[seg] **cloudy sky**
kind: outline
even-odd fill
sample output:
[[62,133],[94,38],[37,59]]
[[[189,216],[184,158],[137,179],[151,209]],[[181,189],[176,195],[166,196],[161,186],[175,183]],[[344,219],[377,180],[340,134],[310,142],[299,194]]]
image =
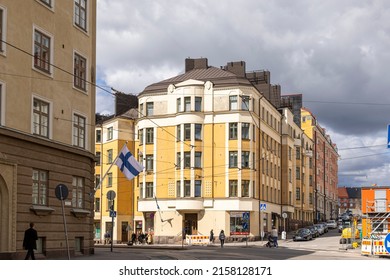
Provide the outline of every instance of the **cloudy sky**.
[[273,1],[255,0],[98,0],[97,53],[97,73],[99,86],[107,90],[98,90],[97,109],[98,113],[113,113],[113,96],[107,92],[112,87],[122,92],[138,94],[148,85],[184,73],[184,58],[208,57],[209,65],[218,67],[232,61],[245,61],[247,71],[267,69],[271,72],[271,84],[280,84],[283,94],[302,93],[305,106],[315,114],[321,126],[325,128],[339,150],[339,186],[390,185],[390,158],[387,146],[387,127],[390,122],[390,81],[387,71],[390,65],[390,1],[384,0],[277,0]]

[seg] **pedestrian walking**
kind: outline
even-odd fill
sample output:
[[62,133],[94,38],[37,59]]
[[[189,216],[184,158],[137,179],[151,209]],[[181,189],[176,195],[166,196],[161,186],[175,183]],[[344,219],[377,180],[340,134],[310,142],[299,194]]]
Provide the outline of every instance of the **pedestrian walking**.
[[209,241],[210,239],[210,244],[214,243],[214,234],[213,229],[211,229],[210,234]]
[[271,237],[273,238],[273,242],[274,242],[276,249],[278,246],[278,232],[275,226],[273,226],[271,232]]
[[110,242],[111,235],[110,234],[108,230],[104,235],[105,240],[105,244],[109,244]]
[[30,224],[30,228],[25,231],[23,242],[23,246],[27,251],[27,253],[25,257],[25,260],[27,260],[31,257],[32,260],[35,260],[34,250],[37,249],[36,240],[38,240],[38,236],[37,232],[34,228],[34,223],[31,222]]
[[225,240],[225,237],[224,230],[221,230],[220,234],[219,235],[220,242],[221,244],[221,248],[223,248]]

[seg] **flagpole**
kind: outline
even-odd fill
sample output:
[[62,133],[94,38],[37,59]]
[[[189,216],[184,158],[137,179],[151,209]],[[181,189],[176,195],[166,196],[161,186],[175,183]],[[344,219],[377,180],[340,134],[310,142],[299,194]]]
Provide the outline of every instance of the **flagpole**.
[[105,173],[103,177],[101,179],[98,185],[97,187],[96,185],[95,191],[101,187],[102,183],[112,167],[118,158],[120,154],[120,153],[124,147],[125,146],[127,145],[127,140],[124,145],[122,147],[118,153],[116,157],[111,163],[111,164],[108,169]]

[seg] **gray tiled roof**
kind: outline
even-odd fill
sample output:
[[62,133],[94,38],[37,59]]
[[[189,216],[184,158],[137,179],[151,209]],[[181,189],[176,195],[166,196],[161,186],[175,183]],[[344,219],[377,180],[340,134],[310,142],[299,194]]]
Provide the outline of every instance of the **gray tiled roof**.
[[253,86],[246,78],[238,76],[230,72],[219,68],[213,67],[209,67],[206,69],[196,69],[189,71],[185,73],[147,86],[140,94],[166,91],[169,84],[175,84],[191,79],[202,81],[211,81],[215,87],[234,85],[244,85]]

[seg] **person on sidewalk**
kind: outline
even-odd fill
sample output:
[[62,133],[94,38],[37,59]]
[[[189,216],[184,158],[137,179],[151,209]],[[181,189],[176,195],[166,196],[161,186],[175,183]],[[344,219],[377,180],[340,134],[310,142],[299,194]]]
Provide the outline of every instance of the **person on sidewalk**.
[[271,235],[272,238],[276,248],[278,247],[278,232],[275,226],[272,226]]
[[214,233],[212,228],[210,232],[210,237],[209,238],[210,244],[213,244],[214,242]]
[[38,236],[37,232],[34,228],[34,223],[31,222],[30,224],[30,228],[25,231],[23,242],[23,246],[27,251],[27,253],[25,257],[25,260],[27,260],[31,257],[32,260],[35,260],[34,250],[37,249],[36,240],[38,240]]
[[221,248],[223,248],[225,240],[225,237],[224,230],[221,230],[220,234],[219,235],[220,242],[221,244]]

